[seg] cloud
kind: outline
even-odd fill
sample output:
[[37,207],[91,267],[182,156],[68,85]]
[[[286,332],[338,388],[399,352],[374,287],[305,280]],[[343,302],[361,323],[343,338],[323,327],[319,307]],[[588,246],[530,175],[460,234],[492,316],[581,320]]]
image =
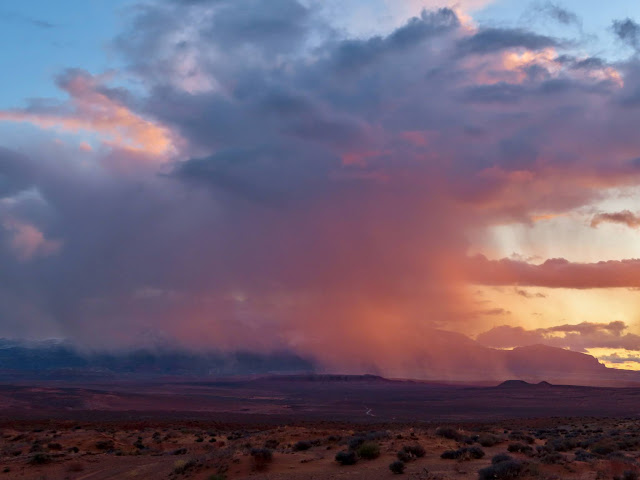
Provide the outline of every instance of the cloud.
[[549,17],[564,25],[576,25],[581,26],[580,18],[576,14],[553,2],[546,2],[536,6],[539,11]]
[[25,157],[9,150],[5,148],[0,147],[0,199],[9,197],[29,188],[33,182],[28,168],[25,164],[27,163]]
[[557,46],[561,43],[556,39],[521,29],[503,28],[484,28],[472,35],[459,41],[457,46],[459,53],[463,55],[495,53],[506,49],[521,48],[533,51]]
[[590,224],[592,228],[596,228],[603,223],[613,223],[625,225],[630,228],[640,228],[640,217],[628,210],[622,210],[624,211],[609,213],[599,213],[594,216]]
[[632,351],[640,350],[640,336],[632,333],[625,333],[628,327],[620,320],[607,323],[600,323],[584,322],[573,325],[568,324],[530,330],[520,327],[504,325],[493,328],[478,335],[476,340],[483,345],[498,348],[510,348],[531,345],[542,344],[579,351],[596,348],[623,349]]
[[630,18],[625,18],[627,19],[613,21],[612,26],[613,31],[619,40],[636,50],[640,50],[640,25]]
[[475,283],[489,285],[504,285],[535,286],[553,288],[570,288],[575,289],[640,287],[640,259],[632,259],[617,261],[603,261],[595,263],[575,263],[562,258],[550,259],[539,265],[510,259],[490,260],[481,255],[468,259],[467,268],[469,280]]
[[157,159],[172,149],[172,140],[169,133],[165,128],[150,121],[131,111],[114,93],[103,86],[100,79],[80,70],[69,70],[58,77],[57,85],[69,95],[71,99],[64,105],[41,105],[36,102],[26,109],[0,110],[0,121],[21,122],[28,122],[47,129],[52,128],[71,132],[86,131],[98,134],[106,145],[154,155]]
[[62,242],[58,240],[54,240],[46,239],[43,233],[33,225],[13,219],[7,219],[2,222],[3,227],[10,238],[9,243],[10,248],[14,251],[17,258],[21,261],[28,261],[38,257],[46,257],[57,253],[62,247]]
[[606,362],[615,364],[636,363],[640,363],[640,357],[636,356],[621,356],[615,353],[609,355],[605,355],[598,358]]
[[[640,170],[628,153],[640,150],[637,109],[627,102],[640,86],[640,72],[632,59],[615,63],[589,61],[572,50],[572,43],[525,29],[472,27],[452,8],[418,12],[390,32],[353,37],[334,26],[310,2],[221,0],[214,2],[147,2],[134,8],[125,28],[111,46],[126,70],[113,77],[69,69],[58,78],[58,85],[70,97],[65,101],[33,100],[24,108],[1,111],[5,122],[31,122],[44,128],[0,150],[0,191],[2,215],[32,227],[3,228],[0,250],[0,316],[21,320],[0,325],[0,335],[37,334],[44,326],[87,347],[125,347],[155,331],[191,348],[247,349],[258,351],[293,350],[313,356],[328,368],[375,369],[383,373],[420,374],[420,358],[438,346],[430,334],[437,328],[478,331],[508,311],[498,304],[480,314],[468,284],[512,285],[521,299],[541,297],[523,286],[586,288],[640,285],[637,260],[583,264],[553,259],[539,265],[513,259],[498,261],[466,256],[483,231],[498,225],[560,215],[600,200],[604,191],[638,184]],[[78,133],[78,141],[56,141],[57,132]],[[126,77],[135,88],[113,87]],[[146,165],[131,172],[111,166]],[[16,245],[22,246],[23,259],[16,257]]]
[[518,288],[516,288],[518,287],[514,288],[516,294],[520,296],[528,299],[535,298],[546,298],[546,295],[542,293],[538,292],[532,293],[527,290]]

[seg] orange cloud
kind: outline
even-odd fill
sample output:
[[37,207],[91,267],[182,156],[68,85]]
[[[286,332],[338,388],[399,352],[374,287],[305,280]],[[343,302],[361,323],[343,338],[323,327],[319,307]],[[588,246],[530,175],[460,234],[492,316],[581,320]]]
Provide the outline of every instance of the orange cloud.
[[168,129],[137,114],[117,99],[107,94],[100,82],[100,79],[83,72],[73,71],[61,80],[59,85],[71,96],[65,108],[54,109],[32,108],[0,111],[0,121],[19,122],[27,122],[46,129],[57,129],[69,132],[85,131],[98,134],[106,145],[122,149],[159,156],[167,155],[173,149],[172,136]]
[[21,261],[28,261],[38,257],[44,257],[52,255],[58,252],[62,246],[62,242],[58,240],[52,240],[46,239],[43,233],[31,224],[13,219],[8,219],[3,222],[3,227],[10,235],[10,245],[16,256]]

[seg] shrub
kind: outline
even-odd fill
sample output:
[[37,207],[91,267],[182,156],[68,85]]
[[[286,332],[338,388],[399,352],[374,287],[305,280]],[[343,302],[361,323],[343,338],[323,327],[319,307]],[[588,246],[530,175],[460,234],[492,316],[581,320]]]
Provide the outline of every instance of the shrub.
[[51,462],[51,458],[48,454],[42,453],[36,453],[29,459],[29,463],[33,465],[41,465],[46,464]]
[[347,443],[349,449],[352,450],[356,450],[365,442],[365,438],[360,436],[358,436],[350,439]]
[[111,440],[103,440],[96,442],[95,447],[99,450],[112,450],[116,447],[115,446],[114,442]]
[[294,444],[293,449],[295,451],[304,451],[308,450],[312,447],[312,443],[308,441],[298,441],[298,442]]
[[406,468],[405,463],[402,461],[398,460],[393,462],[389,465],[389,469],[395,474],[403,474]]
[[371,460],[380,457],[380,448],[377,443],[369,442],[365,442],[357,449],[357,453],[359,457],[364,459]]
[[520,443],[512,443],[514,444],[509,444],[507,449],[509,452],[516,453],[521,453],[529,455],[533,455],[534,451],[532,447],[531,446]]
[[592,445],[590,449],[592,453],[599,455],[607,455],[614,452],[616,450],[616,446],[611,442],[603,441],[604,442],[599,442],[593,445]]
[[460,450],[447,450],[442,453],[441,456],[442,459],[458,459],[460,456]]
[[513,461],[513,457],[505,453],[501,453],[494,456],[491,461],[492,464],[496,464],[507,461]]
[[183,474],[196,467],[197,463],[193,458],[187,461],[183,460],[179,460],[174,463],[174,468],[173,473],[178,474]]
[[460,442],[464,437],[461,432],[451,427],[440,427],[436,429],[436,435],[449,439],[455,440]]
[[466,450],[465,454],[467,454],[470,458],[475,459],[480,459],[484,457],[485,453],[481,448],[477,447],[470,447],[465,449]]
[[524,442],[528,444],[532,444],[536,441],[535,440],[532,436],[524,434],[523,432],[515,431],[510,434],[509,435],[509,439],[512,440],[517,441]]
[[253,448],[250,452],[253,459],[254,465],[257,470],[264,470],[273,459],[273,453],[270,449],[264,448]]
[[[275,439],[267,439],[265,442],[265,448],[274,449],[278,447],[279,443],[279,441]],[[294,446],[294,451],[295,449],[295,444]],[[214,441],[216,440],[214,439],[213,439]]]
[[446,459],[457,459],[461,460],[480,459],[485,456],[485,452],[481,448],[477,447],[466,447],[455,450],[447,450],[441,454],[441,458]]
[[508,460],[491,465],[478,471],[478,480],[504,480],[515,479],[519,477],[523,470],[523,464],[514,460]]
[[504,440],[503,439],[495,435],[491,434],[483,434],[478,437],[477,441],[481,446],[486,447],[491,447],[496,445],[502,442]]
[[595,456],[591,453],[581,449],[580,449],[575,452],[575,459],[576,461],[587,462],[593,459]]
[[552,452],[544,455],[540,457],[540,462],[546,464],[563,464],[567,461],[566,460],[565,456],[560,453],[556,452]]
[[572,439],[568,439],[558,439],[548,442],[546,446],[550,447],[550,450],[560,452],[566,452],[574,449],[578,446],[578,442]]
[[354,465],[357,461],[357,457],[354,451],[340,451],[335,455],[335,460],[342,465]]
[[398,460],[402,462],[407,463],[413,460],[414,456],[410,453],[403,449],[399,451],[398,450],[397,456]]
[[426,451],[422,445],[418,444],[415,444],[411,445],[407,445],[403,446],[403,451],[404,451],[415,457],[420,458],[424,457],[426,455]]

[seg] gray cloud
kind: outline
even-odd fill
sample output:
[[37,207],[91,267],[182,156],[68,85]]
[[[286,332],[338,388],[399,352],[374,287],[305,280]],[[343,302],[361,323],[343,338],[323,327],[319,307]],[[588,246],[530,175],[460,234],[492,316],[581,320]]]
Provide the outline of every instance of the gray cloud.
[[640,25],[630,18],[625,18],[627,19],[613,21],[612,26],[613,31],[618,38],[623,42],[636,50],[640,50]]
[[537,6],[538,10],[542,13],[551,18],[564,25],[576,25],[581,26],[580,18],[575,13],[568,10],[557,3],[550,2],[546,2]]
[[524,48],[530,50],[539,50],[550,47],[556,47],[561,44],[558,40],[548,36],[542,35],[521,29],[501,28],[486,28],[480,30],[469,38],[462,39],[458,43],[458,52],[463,55],[493,53],[497,51],[513,48]]
[[625,225],[630,228],[640,228],[640,216],[639,216],[628,210],[622,210],[624,211],[609,213],[597,213],[592,219],[590,224],[592,228],[596,228],[603,223],[612,223]]
[[505,325],[495,327],[477,336],[477,341],[484,345],[499,348],[510,348],[514,347],[541,344],[581,351],[591,348],[606,348],[632,350],[640,350],[640,335],[625,333],[627,327],[625,323],[620,321],[615,321],[608,323],[602,323],[584,322],[573,325],[560,325],[552,327],[529,330],[524,328]]
[[[538,267],[511,261],[496,264],[484,259],[470,275],[466,270],[467,233],[505,221],[529,221],[533,211],[560,212],[590,203],[604,189],[638,182],[639,169],[611,152],[640,150],[637,132],[638,113],[623,102],[640,83],[632,61],[618,64],[626,85],[617,87],[594,62],[576,69],[576,62],[539,59],[506,68],[502,54],[509,50],[565,49],[566,42],[521,29],[483,29],[471,34],[450,9],[426,11],[388,35],[364,39],[343,37],[299,2],[218,1],[214,2],[153,2],[138,6],[127,27],[113,43],[143,92],[112,87],[106,79],[73,69],[59,76],[57,85],[72,96],[68,102],[37,101],[3,115],[31,115],[35,122],[51,114],[81,122],[86,101],[115,106],[126,112],[171,131],[175,152],[166,158],[96,141],[89,152],[36,135],[19,147],[21,154],[0,151],[0,193],[8,214],[38,230],[43,240],[58,239],[65,245],[58,252],[20,261],[9,247],[12,237],[5,230],[0,255],[0,317],[0,335],[57,335],[93,347],[128,345],[153,332],[189,346],[264,351],[286,349],[309,352],[325,361],[377,363],[383,357],[387,371],[403,372],[421,351],[432,326],[462,329],[467,321],[485,322],[460,288],[476,278],[492,284],[595,287],[638,278],[636,263],[580,267],[556,260]],[[508,314],[498,306],[484,315]],[[540,296],[522,289],[521,297]]]

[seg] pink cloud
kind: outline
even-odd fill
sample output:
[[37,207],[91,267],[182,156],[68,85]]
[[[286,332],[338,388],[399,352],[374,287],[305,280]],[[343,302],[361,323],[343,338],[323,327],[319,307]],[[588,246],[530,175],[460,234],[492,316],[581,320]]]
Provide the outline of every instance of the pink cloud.
[[44,234],[33,225],[28,223],[12,219],[8,219],[3,222],[3,226],[10,236],[10,246],[19,260],[24,262],[29,261],[35,258],[53,255],[59,252],[62,247],[62,242],[59,240],[52,240],[45,238]]
[[[68,103],[56,108],[50,108],[34,106],[26,109],[0,110],[0,121],[17,122],[27,122],[45,129],[56,129],[73,133],[84,131],[97,134],[106,145],[113,147],[151,155],[158,159],[163,159],[173,148],[172,134],[167,128],[135,113],[114,95],[110,95],[102,83],[103,79],[81,71],[70,71],[59,80],[59,86],[70,95]],[[80,148],[87,150],[88,143],[83,142]]]

